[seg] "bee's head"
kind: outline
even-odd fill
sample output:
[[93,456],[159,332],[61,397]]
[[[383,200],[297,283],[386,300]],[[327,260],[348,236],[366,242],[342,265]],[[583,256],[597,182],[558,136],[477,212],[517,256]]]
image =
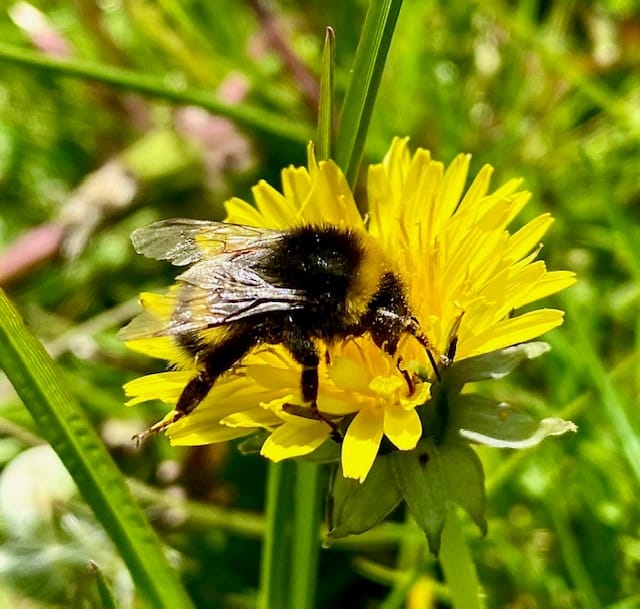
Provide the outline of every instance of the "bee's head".
[[435,373],[436,378],[440,380],[439,366],[446,366],[449,362],[449,358],[438,351],[423,331],[417,318],[412,314],[407,301],[402,283],[394,273],[386,273],[382,278],[377,291],[370,303],[368,311],[365,317],[363,330],[368,331],[376,345],[391,355],[395,355],[401,337],[405,334],[411,334],[425,350]]
[[398,277],[394,274],[389,272],[382,276],[376,292],[369,303],[367,312],[362,322],[364,330],[369,332],[376,345],[391,355],[395,354],[400,338],[407,329],[407,324],[410,314],[403,287]]

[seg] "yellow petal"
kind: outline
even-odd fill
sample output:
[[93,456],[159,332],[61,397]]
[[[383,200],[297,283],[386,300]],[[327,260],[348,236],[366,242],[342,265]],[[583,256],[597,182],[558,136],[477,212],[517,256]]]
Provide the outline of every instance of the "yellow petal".
[[225,202],[226,216],[225,222],[250,226],[264,226],[264,219],[255,207],[240,199],[235,197]]
[[221,424],[231,427],[260,428],[260,427],[267,428],[274,427],[280,424],[281,420],[271,411],[261,407],[256,407],[240,412],[236,412],[228,415],[221,420]]
[[292,205],[297,210],[302,210],[312,188],[312,180],[308,170],[303,167],[292,167],[285,168],[282,172],[282,183],[283,195]]
[[508,246],[505,252],[505,257],[514,260],[518,260],[526,255],[535,247],[539,244],[540,240],[547,231],[553,222],[553,218],[547,213],[539,216],[521,228],[509,238]]
[[522,315],[504,320],[483,331],[481,334],[461,342],[458,349],[460,358],[489,352],[519,343],[531,340],[562,324],[564,315],[563,311],[551,309],[541,309],[526,313]]
[[319,162],[319,170],[305,205],[301,211],[305,221],[316,225],[329,224],[364,229],[363,221],[345,177],[337,165],[332,160]]
[[151,400],[157,399],[170,404],[175,404],[185,386],[194,376],[193,372],[172,371],[147,375],[133,380],[124,385],[125,395],[131,398],[126,403],[128,406]]
[[275,367],[269,363],[248,364],[245,369],[247,377],[262,387],[274,389],[280,389],[288,393],[293,389],[298,389],[300,385],[300,370],[292,368],[284,369]]
[[272,433],[262,446],[261,455],[275,462],[307,454],[313,451],[329,437],[330,429],[326,423],[319,421],[307,421],[302,419],[296,423],[284,423]]
[[175,364],[182,369],[195,368],[195,363],[193,357],[177,346],[173,337],[161,336],[151,338],[130,340],[126,341],[127,348],[149,356],[154,358],[166,360]]
[[279,192],[264,180],[260,180],[257,185],[252,188],[252,193],[258,210],[263,217],[261,221],[263,226],[274,228],[285,228],[295,224],[297,216],[297,211],[289,201]]
[[253,431],[242,428],[236,429],[217,424],[211,424],[191,425],[184,427],[173,429],[171,426],[167,431],[171,445],[176,446],[195,446],[227,441],[244,436]]
[[551,271],[545,273],[543,277],[539,279],[529,291],[526,298],[520,301],[517,307],[522,306],[563,290],[573,285],[576,281],[576,277],[574,273],[569,271]]
[[386,437],[400,450],[411,450],[417,445],[422,433],[422,427],[419,416],[415,409],[407,410],[395,405],[384,408],[384,417],[383,430]]
[[341,457],[343,475],[347,478],[353,478],[363,482],[372,466],[378,451],[383,431],[383,412],[381,408],[371,407],[365,407],[359,411],[350,424],[343,442]]
[[447,168],[445,173],[440,196],[437,225],[440,227],[445,220],[452,214],[458,205],[463,192],[468,172],[471,154],[458,154]]
[[334,359],[329,370],[329,375],[336,387],[347,390],[364,393],[368,393],[370,377],[362,364],[363,363],[349,357],[339,356]]
[[400,197],[402,192],[405,175],[411,159],[411,156],[408,147],[409,137],[402,138],[394,137],[389,150],[385,156],[383,161],[383,165],[386,171],[391,189],[394,197]]
[[479,201],[485,196],[488,191],[492,174],[494,170],[492,166],[488,165],[484,165],[475,177],[463,198],[457,210],[458,213],[467,208],[472,208],[478,205]]

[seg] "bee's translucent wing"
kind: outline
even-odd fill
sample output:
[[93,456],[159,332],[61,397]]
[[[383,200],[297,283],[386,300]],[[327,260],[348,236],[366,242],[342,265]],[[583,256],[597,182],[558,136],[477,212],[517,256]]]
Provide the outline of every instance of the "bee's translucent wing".
[[251,266],[251,260],[263,260],[265,253],[253,249],[200,262],[176,278],[185,284],[176,309],[172,325],[177,324],[182,329],[204,321],[207,328],[225,324],[262,313],[300,309],[308,303],[305,291],[288,287],[275,285],[259,266]]
[[250,248],[257,242],[266,242],[280,238],[283,232],[271,229],[218,222],[185,219],[167,219],[135,230],[130,237],[137,252],[151,258],[170,261],[174,264],[180,266],[192,264],[221,254]]
[[[235,239],[232,247],[208,256],[195,264],[177,277],[177,287],[172,289],[162,310],[171,309],[171,313],[165,316],[144,311],[122,330],[120,335],[125,341],[158,336],[173,336],[224,325],[260,314],[301,309],[308,304],[308,297],[304,290],[278,285],[263,265],[273,249],[273,240],[282,237],[280,232],[269,230],[263,239],[255,238]],[[214,223],[214,228],[238,226]],[[198,231],[198,235],[205,233]]]
[[238,277],[225,276],[222,271],[215,275],[221,282],[219,289],[207,289],[188,284],[182,285],[175,300],[175,309],[168,319],[147,311],[142,312],[119,332],[120,339],[127,341],[162,336],[177,336],[182,334],[221,326],[257,315],[279,311],[288,311],[303,308],[306,303],[303,292],[264,284],[253,284],[253,276],[248,284],[241,284],[237,282]]

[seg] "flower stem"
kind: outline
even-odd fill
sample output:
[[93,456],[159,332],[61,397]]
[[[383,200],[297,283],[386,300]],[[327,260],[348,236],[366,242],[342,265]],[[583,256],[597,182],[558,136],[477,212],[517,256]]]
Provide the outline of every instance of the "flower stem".
[[295,464],[287,461],[279,463],[270,463],[268,471],[266,505],[266,527],[263,545],[258,609],[288,609],[289,581],[291,577],[291,552],[293,533],[293,493],[295,478]]
[[322,511],[322,498],[324,490],[324,478],[321,467],[313,463],[297,462],[296,467],[295,500],[295,531],[292,550],[292,569],[290,585],[290,609],[314,607],[317,579],[317,571],[320,545],[319,536]]
[[452,605],[455,609],[484,609],[485,605],[475,567],[456,511],[452,508],[448,513],[443,532],[439,560],[450,592]]
[[270,463],[267,484],[266,527],[263,545],[259,609],[296,609],[313,607],[316,588],[318,554],[320,546],[319,535],[323,481],[320,468],[314,464],[285,461],[281,463]]

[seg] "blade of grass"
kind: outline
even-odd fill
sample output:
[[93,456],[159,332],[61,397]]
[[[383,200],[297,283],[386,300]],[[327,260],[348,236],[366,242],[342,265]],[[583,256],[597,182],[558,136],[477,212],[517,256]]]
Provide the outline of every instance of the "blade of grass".
[[90,561],[90,568],[95,577],[98,594],[101,604],[101,609],[117,609],[117,604],[107,581],[99,567],[94,561]]
[[[558,548],[563,558],[568,573],[572,581],[578,602],[582,606],[592,609],[602,609],[603,605],[598,596],[595,585],[595,581],[585,561],[584,548],[581,548],[572,529],[572,517],[562,482],[558,478],[553,485],[549,483],[542,498],[553,525],[554,534],[557,538]],[[559,455],[550,456],[548,452],[545,470],[559,477],[558,470],[554,468],[560,459]]]
[[350,80],[348,84],[343,103],[335,150],[335,159],[346,175],[349,184],[353,187],[356,182],[368,129],[384,66],[401,6],[403,0],[372,0],[369,6],[359,43],[357,48]]
[[634,128],[634,121],[621,96],[598,79],[589,76],[577,61],[571,59],[557,48],[553,48],[550,43],[555,37],[544,34],[540,27],[534,27],[528,20],[523,18],[516,12],[507,10],[502,2],[480,2],[476,0],[475,4],[491,11],[498,21],[503,24],[526,44],[535,50],[549,67],[561,75],[578,90],[617,122],[622,125]]
[[322,59],[322,73],[320,89],[320,96],[318,116],[318,124],[316,142],[316,152],[319,159],[326,159],[332,156],[332,138],[334,123],[334,79],[335,57],[335,35],[332,27],[327,27]]
[[230,105],[220,101],[208,91],[191,88],[172,88],[160,77],[112,66],[75,59],[58,59],[12,45],[0,42],[0,58],[25,66],[45,70],[49,73],[103,83],[107,85],[182,104],[194,104],[221,116],[234,120],[238,125],[280,137],[295,142],[307,142],[312,136],[312,131],[308,127],[297,122],[245,104],[239,105]]
[[116,546],[129,569],[140,595],[155,609],[191,608],[192,604],[174,572],[166,560],[160,543],[141,510],[132,497],[123,478],[104,446],[66,386],[55,365],[40,343],[26,327],[4,293],[0,289],[0,365],[34,419],[42,435],[56,451],[75,481],[83,497]]
[[[627,413],[625,401],[617,387],[608,373],[607,364],[602,360],[588,336],[582,323],[574,323],[568,328],[573,330],[575,353],[579,353],[583,366],[583,370],[588,371],[589,376],[588,380],[599,396],[602,410],[606,415],[619,439],[620,449],[625,456],[636,480],[640,482],[640,441],[638,437],[638,430],[634,428],[632,421]],[[565,297],[563,301],[568,317],[579,320],[582,314],[579,305],[572,299]]]

